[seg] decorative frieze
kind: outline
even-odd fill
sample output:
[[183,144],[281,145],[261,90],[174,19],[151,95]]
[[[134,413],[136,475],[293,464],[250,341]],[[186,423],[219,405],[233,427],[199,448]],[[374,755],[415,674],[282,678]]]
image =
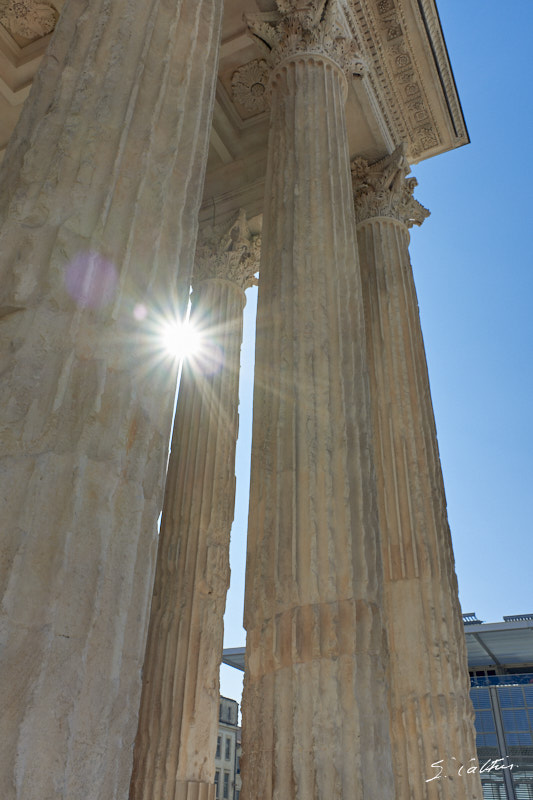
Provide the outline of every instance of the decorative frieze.
[[261,236],[252,234],[249,228],[245,211],[240,209],[235,220],[228,229],[227,226],[214,228],[207,232],[201,231],[197,247],[193,282],[193,286],[210,279],[226,280],[237,284],[243,291],[253,285],[257,285],[255,274],[259,269]]
[[414,62],[406,31],[407,27],[402,17],[401,9],[395,0],[376,0],[376,10],[378,17],[378,23],[383,35],[380,39],[380,46],[393,76],[398,99],[407,112],[406,116],[410,124],[409,137],[411,141],[411,152],[415,155],[439,145],[440,140],[434,124],[424,92],[417,77],[420,73]]
[[410,228],[414,225],[420,226],[431,213],[422,204],[413,197],[414,190],[418,183],[415,177],[407,178],[411,168],[406,156],[405,144],[401,144],[392,154],[372,164],[361,158],[354,159],[351,166],[357,223],[370,218],[381,217],[389,217],[399,220]]
[[312,0],[308,2],[300,2],[296,0],[276,0],[278,11],[257,14],[246,17],[252,36],[263,52],[266,62],[272,67],[276,67],[288,60],[304,56],[312,56],[325,57],[335,62],[348,78],[362,75],[364,68],[363,62],[352,39],[347,38],[339,24],[337,16],[338,0]]
[[0,0],[0,22],[11,34],[28,39],[36,39],[51,33],[54,29],[59,15],[51,3],[41,0],[37,2],[33,0]]

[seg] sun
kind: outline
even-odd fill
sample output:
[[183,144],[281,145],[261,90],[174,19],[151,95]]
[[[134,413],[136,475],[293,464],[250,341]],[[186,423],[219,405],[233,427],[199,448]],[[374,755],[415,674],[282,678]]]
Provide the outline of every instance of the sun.
[[202,344],[202,335],[196,327],[188,319],[182,322],[176,321],[165,323],[161,336],[164,347],[167,353],[176,359],[181,361],[199,354]]

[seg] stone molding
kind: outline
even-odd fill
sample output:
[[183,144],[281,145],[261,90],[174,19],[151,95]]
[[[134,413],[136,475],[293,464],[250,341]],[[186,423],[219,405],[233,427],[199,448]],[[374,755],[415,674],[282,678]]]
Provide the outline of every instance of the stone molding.
[[453,129],[458,139],[469,140],[452,72],[450,68],[444,68],[448,61],[446,45],[440,23],[439,17],[435,10],[434,0],[419,0],[419,5],[423,14],[431,40],[436,60],[441,66],[439,75],[445,92],[446,102],[449,106]]
[[358,223],[377,217],[388,217],[398,220],[410,228],[414,225],[420,226],[431,213],[412,195],[418,183],[415,177],[406,178],[410,171],[410,166],[406,156],[406,147],[402,143],[393,153],[370,165],[364,158],[353,159],[351,166],[356,217]]
[[[378,105],[394,141],[406,141],[411,164],[467,143],[469,140],[437,12],[433,0],[418,0],[416,14],[420,20],[420,28],[412,27],[412,4],[406,0],[351,0],[345,4],[346,17],[353,35],[358,39],[362,56],[369,68],[365,76],[370,83]],[[428,80],[429,74],[433,77],[434,86],[440,85],[441,112]],[[427,73],[426,57],[433,72]]]
[[347,38],[338,21],[338,0],[280,0],[276,0],[278,11],[249,15],[245,17],[251,36],[264,54],[265,61],[274,70],[285,62],[304,57],[315,57],[326,58],[335,63],[348,79],[362,75],[364,71],[364,64],[353,39]]
[[13,35],[29,39],[39,38],[51,33],[54,29],[59,15],[50,2],[36,2],[36,0],[0,0],[0,23]]
[[240,209],[234,221],[228,228],[227,224],[212,229],[208,232],[204,231],[199,233],[193,278],[193,289],[204,281],[216,279],[228,281],[234,283],[243,291],[253,285],[259,284],[255,275],[259,269],[261,236],[252,234],[249,228],[245,211]]
[[408,28],[403,11],[402,3],[397,0],[379,0],[376,4],[377,21],[381,34],[379,39],[383,58],[393,78],[393,89],[398,107],[402,109],[404,118],[408,128],[411,146],[414,156],[440,145],[440,138],[422,85],[421,72],[407,33]]

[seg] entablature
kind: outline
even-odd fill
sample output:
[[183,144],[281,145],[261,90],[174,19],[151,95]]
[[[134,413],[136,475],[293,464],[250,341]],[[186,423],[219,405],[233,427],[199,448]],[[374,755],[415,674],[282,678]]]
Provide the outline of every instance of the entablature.
[[[337,0],[337,25],[343,36],[352,42],[365,68],[349,79],[346,113],[351,158],[360,157],[372,163],[391,153],[401,144],[405,144],[407,160],[412,164],[466,144],[469,140],[434,0]],[[225,0],[224,16],[216,97],[201,220],[230,216],[242,207],[251,215],[261,212],[269,123],[268,92],[268,68],[262,50],[250,35],[246,19],[259,14],[270,16],[277,11],[276,0]],[[17,119],[51,35],[50,30],[60,13],[64,0],[0,0],[0,157]]]

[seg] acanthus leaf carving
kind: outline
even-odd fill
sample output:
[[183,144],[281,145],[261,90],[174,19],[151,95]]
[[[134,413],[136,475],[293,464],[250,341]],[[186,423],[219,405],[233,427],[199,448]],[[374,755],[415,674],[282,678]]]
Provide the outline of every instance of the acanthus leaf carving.
[[196,252],[193,280],[193,288],[203,281],[214,279],[229,281],[235,284],[244,291],[252,285],[257,285],[258,281],[255,275],[259,269],[261,239],[260,235],[251,233],[245,211],[240,209],[234,221],[229,227],[225,225],[222,229],[218,228],[200,234]]
[[319,56],[326,57],[335,62],[348,78],[362,75],[365,67],[354,40],[347,38],[338,21],[338,0],[276,0],[278,11],[249,15],[245,17],[251,35],[262,52],[265,61],[272,69],[287,60],[300,56]]
[[354,159],[351,166],[356,217],[358,223],[370,218],[381,217],[390,217],[401,221],[409,228],[415,225],[420,226],[431,213],[412,195],[418,183],[415,177],[406,178],[411,170],[406,155],[406,145],[401,143],[393,153],[372,164],[361,158]]

